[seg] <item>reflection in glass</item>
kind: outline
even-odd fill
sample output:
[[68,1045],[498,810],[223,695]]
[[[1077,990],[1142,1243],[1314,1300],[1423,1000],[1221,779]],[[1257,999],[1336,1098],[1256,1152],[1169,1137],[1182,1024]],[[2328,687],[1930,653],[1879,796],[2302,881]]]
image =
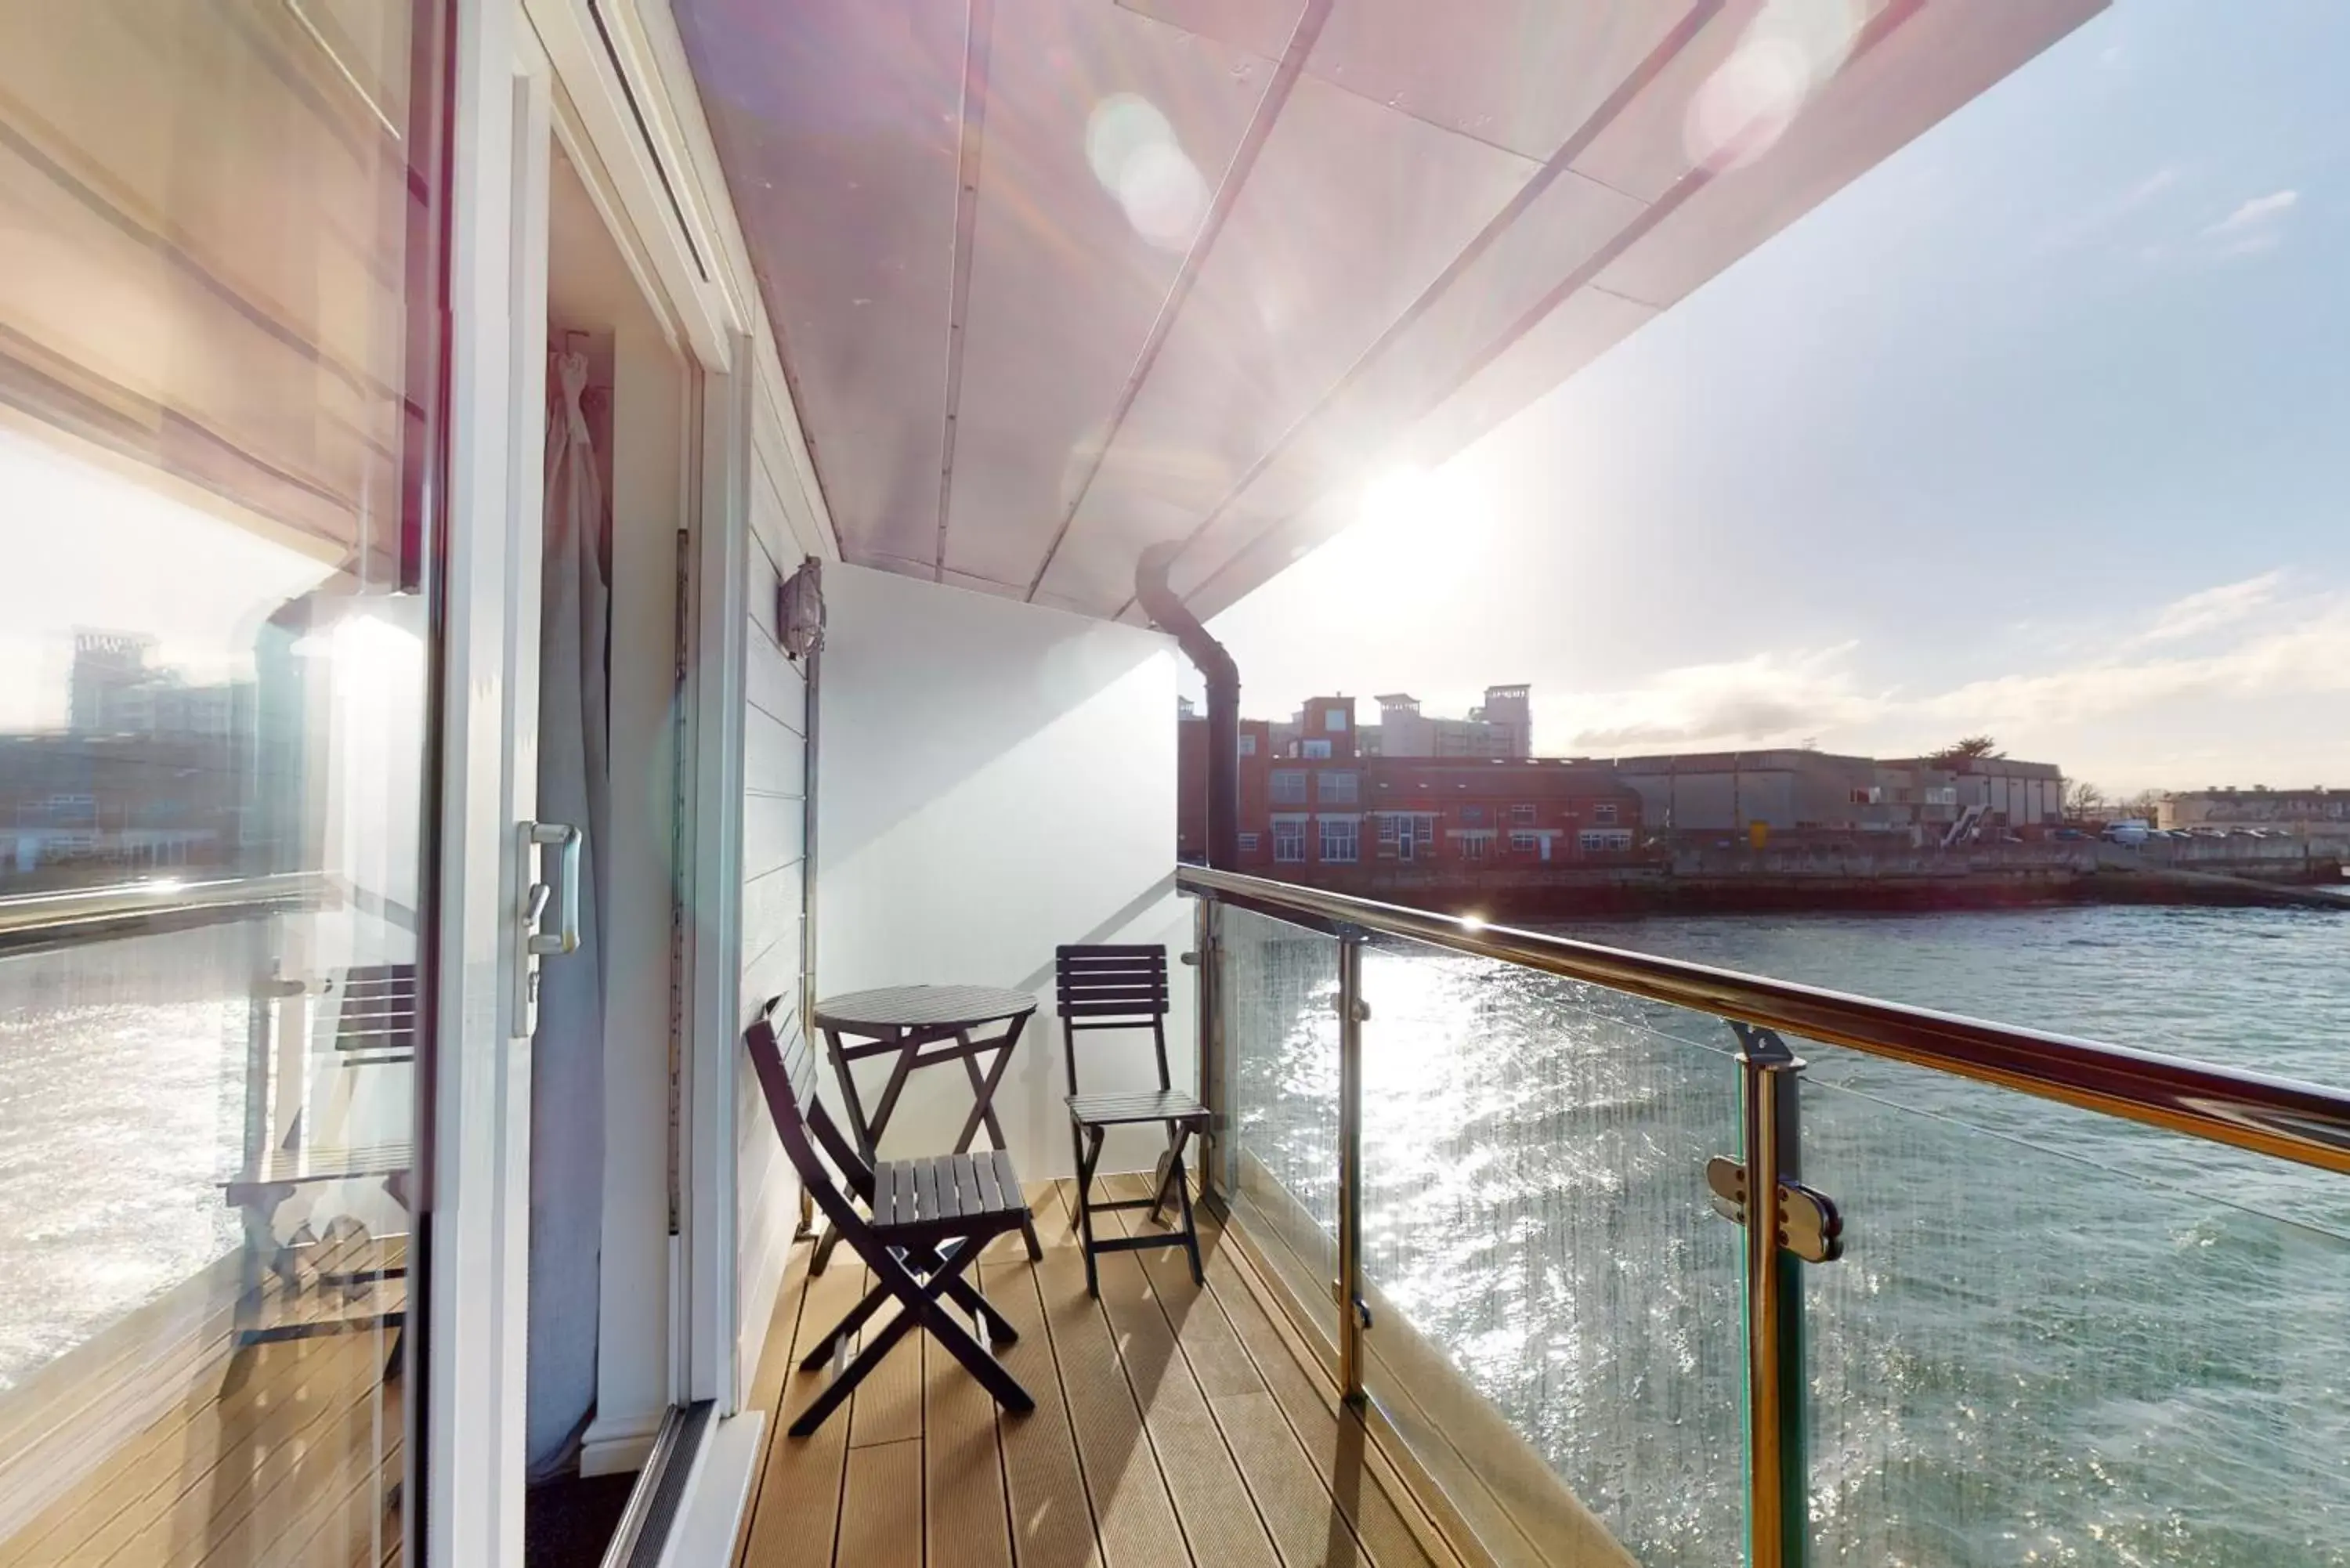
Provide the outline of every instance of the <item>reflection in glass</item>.
[[0,483],[6,501],[6,569],[0,572],[0,1560],[383,1563],[405,1556],[409,1258],[422,992],[430,566],[423,484],[432,392],[439,25],[421,0],[231,0],[188,5],[88,0],[0,8]]
[[[1339,943],[1331,937],[1229,907],[1222,911],[1220,995],[1232,1111],[1225,1182],[1236,1214],[1253,1235],[1263,1240],[1265,1258],[1301,1303],[1327,1303],[1336,1266],[1338,1033],[1336,1007]],[[1305,1325],[1334,1356],[1330,1310],[1318,1306],[1305,1314]]]
[[[1743,1430],[1737,1232],[1710,1210],[1702,1174],[1707,1158],[1737,1149],[1737,1076],[1726,1047],[1704,1047],[1648,1026],[1643,1004],[1554,977],[1394,940],[1367,950],[1364,978],[1364,1251],[1376,1321],[1367,1339],[1367,1388],[1482,1532],[1530,1527],[1553,1539],[1582,1530],[1611,1536],[1646,1564],[1732,1563],[1742,1550]],[[1545,1462],[1597,1526],[1583,1523],[1537,1469]]]

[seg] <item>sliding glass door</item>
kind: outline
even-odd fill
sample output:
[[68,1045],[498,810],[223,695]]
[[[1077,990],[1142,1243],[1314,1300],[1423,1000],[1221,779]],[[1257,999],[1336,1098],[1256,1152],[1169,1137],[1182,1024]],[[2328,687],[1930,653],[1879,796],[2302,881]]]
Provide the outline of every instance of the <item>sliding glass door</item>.
[[433,0],[77,0],[0,6],[0,1563],[386,1563],[411,1560],[421,1259],[411,1246],[431,1072],[434,722],[444,15]]

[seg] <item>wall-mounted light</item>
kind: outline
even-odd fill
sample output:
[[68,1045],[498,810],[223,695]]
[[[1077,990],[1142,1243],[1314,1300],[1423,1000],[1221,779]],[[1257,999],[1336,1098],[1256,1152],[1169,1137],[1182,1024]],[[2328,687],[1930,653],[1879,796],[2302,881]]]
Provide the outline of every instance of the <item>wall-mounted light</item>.
[[820,560],[810,556],[791,577],[778,586],[776,609],[776,639],[781,649],[794,660],[803,660],[824,645],[825,608],[820,580]]

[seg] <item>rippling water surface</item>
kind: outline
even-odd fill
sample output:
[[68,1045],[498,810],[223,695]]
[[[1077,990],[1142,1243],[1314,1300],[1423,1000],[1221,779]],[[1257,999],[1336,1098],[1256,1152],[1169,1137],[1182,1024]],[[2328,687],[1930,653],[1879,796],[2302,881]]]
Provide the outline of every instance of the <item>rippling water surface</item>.
[[[2036,1563],[2350,1566],[2350,1181],[1805,1042],[1804,1178],[1836,1199],[1846,1219],[1846,1257],[1805,1272],[1806,1417],[1816,1562],[1930,1567]],[[1739,1560],[1742,1470],[1737,1231],[1705,1204],[1704,1159],[1736,1151],[1734,1039],[1716,1021],[1425,949],[1385,948],[1366,959],[1366,1251],[1371,1282],[1504,1411],[1644,1563],[1705,1565]],[[2306,912],[2082,909],[1927,917],[1717,918],[1587,924],[1573,936],[2350,1087],[2350,921]],[[1243,916],[1234,921],[1243,1150],[1325,1223],[1332,1214],[1334,1064],[1327,942]]]

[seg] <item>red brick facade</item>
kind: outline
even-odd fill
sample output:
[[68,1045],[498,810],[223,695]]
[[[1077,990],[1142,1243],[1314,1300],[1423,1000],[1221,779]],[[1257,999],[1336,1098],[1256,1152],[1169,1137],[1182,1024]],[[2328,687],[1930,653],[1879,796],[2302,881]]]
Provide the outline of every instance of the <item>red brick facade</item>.
[[[1331,755],[1272,757],[1269,724],[1247,720],[1241,725],[1239,869],[1272,876],[1342,883],[1356,867],[1417,866],[1513,868],[1619,859],[1636,851],[1641,841],[1641,798],[1606,769],[1562,761],[1357,756],[1351,722],[1342,731],[1316,732],[1324,708],[1351,699],[1310,701],[1297,750],[1326,737]],[[1205,722],[1188,719],[1179,733],[1180,796],[1179,852],[1187,860],[1204,857]]]

